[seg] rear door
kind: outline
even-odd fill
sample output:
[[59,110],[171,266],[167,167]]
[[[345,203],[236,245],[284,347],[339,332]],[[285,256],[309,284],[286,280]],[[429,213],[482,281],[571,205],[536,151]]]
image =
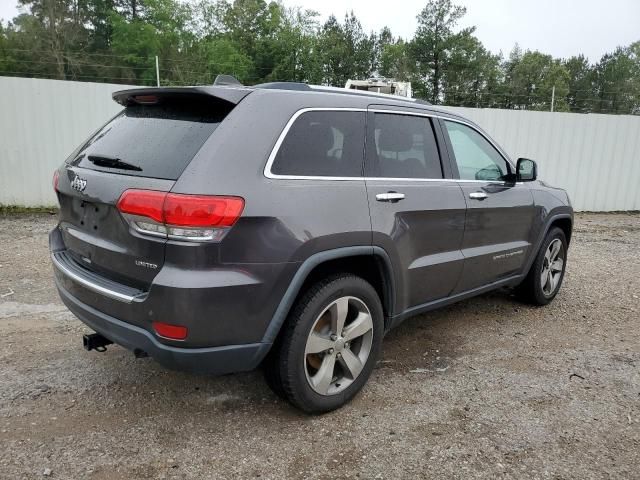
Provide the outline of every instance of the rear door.
[[533,197],[527,184],[513,182],[513,167],[483,134],[470,125],[452,120],[441,120],[453,168],[457,175],[467,206],[466,224],[462,249],[465,258],[462,278],[454,293],[466,291],[498,281],[520,273],[530,249],[534,210]]
[[60,228],[67,253],[78,265],[111,279],[134,287],[143,288],[149,284],[163,264],[165,256],[165,239],[137,233],[123,217],[116,207],[119,198],[127,189],[142,189],[166,192],[170,190],[181,173],[228,112],[233,105],[208,96],[187,94],[165,94],[158,91],[152,95],[142,95],[126,102],[126,108],[93,135],[71,155],[60,172],[57,189],[60,206]]
[[437,138],[442,139],[439,125],[423,114],[411,111],[386,111],[373,107],[369,108],[365,172],[373,235],[373,244],[384,248],[392,258],[400,296],[396,309],[400,312],[449,295],[457,283],[462,270],[463,258],[460,250],[464,233],[465,201],[459,186],[451,174],[448,164],[442,164]]

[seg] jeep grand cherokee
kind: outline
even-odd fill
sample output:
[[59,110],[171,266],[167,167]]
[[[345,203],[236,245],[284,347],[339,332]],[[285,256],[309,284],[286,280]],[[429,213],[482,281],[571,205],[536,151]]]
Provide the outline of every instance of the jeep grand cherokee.
[[269,385],[278,394],[306,412],[326,412],[347,403],[364,385],[379,357],[384,334],[410,316],[501,287],[515,287],[522,297],[540,306],[552,301],[562,283],[574,216],[566,192],[539,181],[534,161],[520,158],[516,163],[477,125],[461,116],[410,99],[299,84],[276,83],[249,87],[230,85],[203,87],[135,89],[114,93],[113,98],[125,108],[79,147],[53,175],[60,208],[59,223],[49,236],[56,283],[62,300],[79,319],[98,333],[85,336],[85,348],[102,350],[113,342],[169,367],[216,374],[244,371],[263,365]]

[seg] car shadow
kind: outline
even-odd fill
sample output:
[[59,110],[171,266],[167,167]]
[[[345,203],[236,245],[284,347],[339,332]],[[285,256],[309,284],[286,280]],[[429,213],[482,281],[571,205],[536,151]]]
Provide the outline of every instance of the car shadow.
[[[298,420],[307,416],[276,396],[267,386],[260,368],[252,372],[232,374],[218,377],[167,370],[151,359],[133,359],[130,353],[120,348],[114,348],[112,353],[97,358],[101,367],[110,370],[112,374],[118,376],[117,370],[125,368],[129,371],[125,381],[135,383],[136,396],[147,398],[146,409],[166,412],[165,406],[168,399],[181,405],[182,410],[196,409],[205,411],[209,414],[244,413],[249,415],[257,413],[279,419],[288,418]],[[516,310],[531,308],[518,301],[508,289],[492,292],[423,314],[408,319],[387,334],[383,343],[383,354],[376,367],[376,374],[370,381],[385,381],[385,376],[409,373],[446,372],[453,361],[460,356],[473,353],[465,350],[466,337],[471,326],[474,330],[493,328]]]

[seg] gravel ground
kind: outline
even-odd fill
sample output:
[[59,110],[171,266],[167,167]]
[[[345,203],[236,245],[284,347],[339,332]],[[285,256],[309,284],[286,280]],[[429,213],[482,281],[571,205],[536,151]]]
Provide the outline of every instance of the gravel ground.
[[8,478],[406,478],[640,478],[640,215],[588,214],[578,215],[564,286],[556,299],[549,307],[533,308],[519,303],[506,291],[496,292],[409,320],[385,338],[384,357],[362,393],[347,407],[324,416],[306,417],[276,398],[266,387],[259,372],[215,378],[166,371],[149,359],[138,359],[120,347],[110,347],[105,354],[83,352],[80,336],[89,330],[66,311],[54,291],[46,237],[56,218],[46,214],[0,216],[0,478]]

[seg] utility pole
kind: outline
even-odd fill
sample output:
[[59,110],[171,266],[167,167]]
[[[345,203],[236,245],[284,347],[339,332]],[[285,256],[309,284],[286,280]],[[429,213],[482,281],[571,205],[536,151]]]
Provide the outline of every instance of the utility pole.
[[160,87],[160,83],[159,68],[159,60],[157,55],[156,54],[155,59],[156,73],[157,83],[157,87]]
[[554,112],[555,93],[555,84],[552,88],[551,108],[551,112]]

